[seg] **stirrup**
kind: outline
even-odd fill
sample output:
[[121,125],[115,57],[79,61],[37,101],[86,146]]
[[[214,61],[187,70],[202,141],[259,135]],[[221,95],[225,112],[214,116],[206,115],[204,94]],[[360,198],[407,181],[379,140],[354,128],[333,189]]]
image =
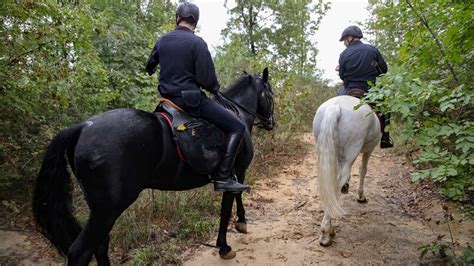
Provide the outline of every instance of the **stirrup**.
[[214,187],[214,191],[219,192],[223,192],[240,193],[246,191],[250,191],[250,186],[242,184],[238,182],[236,177],[235,175],[225,180],[213,180]]

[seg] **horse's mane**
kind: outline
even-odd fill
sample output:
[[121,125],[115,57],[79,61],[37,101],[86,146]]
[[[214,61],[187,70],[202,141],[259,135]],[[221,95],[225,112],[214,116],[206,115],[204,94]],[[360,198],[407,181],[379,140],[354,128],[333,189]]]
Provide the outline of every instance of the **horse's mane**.
[[251,82],[252,75],[244,74],[232,83],[225,92],[226,95],[229,96],[233,96],[238,94],[241,89]]

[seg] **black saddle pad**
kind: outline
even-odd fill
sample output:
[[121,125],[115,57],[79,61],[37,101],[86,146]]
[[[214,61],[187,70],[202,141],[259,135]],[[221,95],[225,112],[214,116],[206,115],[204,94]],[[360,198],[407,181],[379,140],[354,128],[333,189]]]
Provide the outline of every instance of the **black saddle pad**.
[[172,122],[172,130],[176,144],[181,152],[185,162],[197,173],[202,174],[211,174],[217,167],[221,159],[225,142],[225,134],[214,125],[203,119],[191,116],[165,103],[161,103],[154,112],[165,112],[169,117]]

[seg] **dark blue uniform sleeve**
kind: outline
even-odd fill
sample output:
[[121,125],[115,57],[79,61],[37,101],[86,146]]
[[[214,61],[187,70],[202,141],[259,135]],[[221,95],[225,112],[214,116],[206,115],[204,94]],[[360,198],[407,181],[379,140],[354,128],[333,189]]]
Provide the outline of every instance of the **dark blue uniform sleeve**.
[[339,76],[341,80],[344,80],[344,70],[345,66],[344,65],[343,55],[341,52],[339,59]]
[[159,45],[159,40],[155,45],[147,61],[146,66],[146,70],[149,75],[152,75],[156,70],[156,66],[158,65],[159,61],[158,49]]
[[387,73],[388,68],[387,65],[387,64],[383,58],[379,50],[377,49],[376,48],[377,56],[377,62],[378,66],[377,70],[379,71],[379,75],[382,74]]
[[212,93],[215,93],[219,88],[219,83],[218,83],[212,58],[206,44],[203,42],[197,47],[197,51],[195,63],[196,79],[199,84],[202,88],[207,90]]

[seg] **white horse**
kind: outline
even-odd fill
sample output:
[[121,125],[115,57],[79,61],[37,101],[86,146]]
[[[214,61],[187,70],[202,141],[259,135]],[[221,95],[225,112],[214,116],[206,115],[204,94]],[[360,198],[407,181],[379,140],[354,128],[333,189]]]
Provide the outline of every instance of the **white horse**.
[[360,170],[360,182],[358,190],[358,201],[362,203],[366,202],[363,187],[365,177],[369,158],[374,149],[378,144],[381,138],[380,124],[376,115],[368,105],[362,105],[356,111],[354,107],[360,103],[360,99],[350,96],[337,96],[326,101],[318,108],[313,121],[313,129],[317,152],[319,156],[318,165],[319,192],[324,212],[324,216],[321,225],[321,235],[319,239],[320,244],[324,246],[331,246],[335,231],[331,224],[331,217],[333,218],[345,214],[340,202],[340,193],[348,193],[348,184],[351,172],[351,168],[359,153],[363,154]]

